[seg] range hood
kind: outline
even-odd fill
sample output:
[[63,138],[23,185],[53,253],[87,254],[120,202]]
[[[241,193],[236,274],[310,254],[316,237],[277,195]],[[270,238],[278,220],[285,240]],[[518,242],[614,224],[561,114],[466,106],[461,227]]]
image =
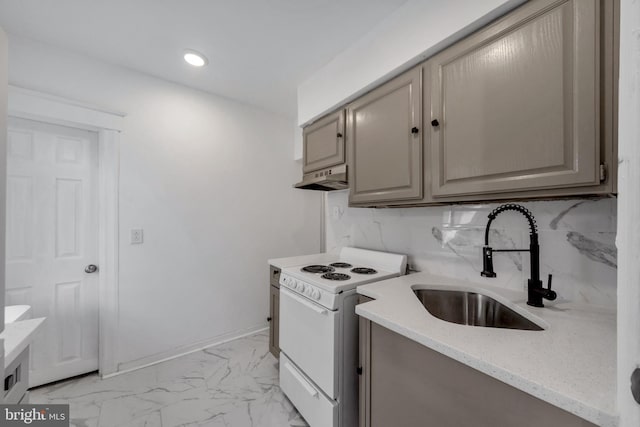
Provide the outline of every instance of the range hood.
[[311,190],[328,191],[339,190],[348,188],[347,173],[347,164],[342,164],[333,167],[320,170],[304,174],[302,181],[294,185],[294,188]]

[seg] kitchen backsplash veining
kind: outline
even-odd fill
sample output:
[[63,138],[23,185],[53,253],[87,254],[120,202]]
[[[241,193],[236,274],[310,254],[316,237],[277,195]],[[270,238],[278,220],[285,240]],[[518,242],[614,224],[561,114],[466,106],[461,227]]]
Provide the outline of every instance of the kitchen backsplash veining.
[[[346,245],[409,255],[409,262],[413,269],[490,285],[524,290],[529,273],[529,254],[525,252],[510,252],[495,254],[494,263],[497,278],[480,278],[482,267],[481,251],[488,213],[500,204],[453,205],[415,208],[374,209],[348,207],[348,191],[326,192],[326,252],[335,252]],[[541,251],[540,256],[541,279],[546,283],[548,274],[553,274],[553,289],[557,291],[559,301],[573,301],[614,308],[616,304],[616,285],[617,253],[615,244],[617,199],[612,198],[521,202],[535,217],[539,230]],[[520,214],[506,215],[494,220],[489,241],[493,248],[529,248],[528,225]]]

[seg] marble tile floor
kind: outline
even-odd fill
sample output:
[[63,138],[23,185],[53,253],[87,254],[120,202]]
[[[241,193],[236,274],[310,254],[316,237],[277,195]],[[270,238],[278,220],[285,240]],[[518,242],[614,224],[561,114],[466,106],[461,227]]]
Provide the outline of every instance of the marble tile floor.
[[94,374],[30,390],[30,403],[70,403],[71,426],[84,427],[163,427],[186,426],[237,427],[295,427],[307,425],[278,387],[278,362],[268,351],[268,332],[261,332],[256,334],[213,347],[152,366],[103,380]]

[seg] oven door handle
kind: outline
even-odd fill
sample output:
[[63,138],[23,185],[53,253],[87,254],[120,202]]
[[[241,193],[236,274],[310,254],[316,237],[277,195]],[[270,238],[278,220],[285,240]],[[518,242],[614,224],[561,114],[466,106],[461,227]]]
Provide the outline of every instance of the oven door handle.
[[302,386],[312,397],[318,397],[318,391],[305,379],[302,376],[289,362],[285,362],[285,367],[290,373]]
[[311,302],[309,302],[305,299],[289,291],[285,288],[284,290],[286,294],[301,304],[317,313],[323,315],[328,313],[327,309],[325,309]]

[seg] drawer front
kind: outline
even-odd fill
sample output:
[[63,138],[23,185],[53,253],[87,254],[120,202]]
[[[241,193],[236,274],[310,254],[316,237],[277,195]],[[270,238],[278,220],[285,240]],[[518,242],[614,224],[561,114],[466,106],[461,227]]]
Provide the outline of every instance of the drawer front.
[[321,390],[317,387],[287,358],[285,354],[281,354],[280,373],[280,386],[289,399],[311,427],[329,427],[337,425],[338,415],[337,403],[324,395]]

